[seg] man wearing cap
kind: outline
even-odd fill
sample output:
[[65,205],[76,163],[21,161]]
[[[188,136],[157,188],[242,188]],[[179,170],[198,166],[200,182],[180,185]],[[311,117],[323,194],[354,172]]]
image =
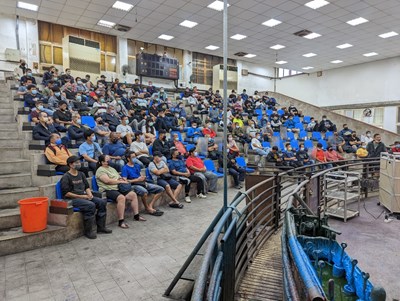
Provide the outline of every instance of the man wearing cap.
[[[189,156],[186,161],[186,165],[189,169],[190,173],[201,178],[202,178],[203,182],[208,188],[208,192],[215,193],[217,193],[217,185],[218,177],[212,172],[207,170],[203,162],[197,155],[196,149],[194,146],[193,148],[189,150]],[[207,186],[207,182],[209,182],[208,184]]]
[[[81,165],[79,157],[75,156],[70,156],[67,160],[67,164],[71,170],[64,174],[61,180],[61,189],[63,198],[72,200],[72,204],[74,207],[79,209],[83,216],[84,234],[88,239],[94,239],[98,236],[93,231],[93,225],[95,221],[97,225],[97,232],[109,234],[113,232],[106,227],[107,201],[93,196],[86,178],[84,174],[78,170]],[[95,216],[96,210],[97,208],[97,213]]]

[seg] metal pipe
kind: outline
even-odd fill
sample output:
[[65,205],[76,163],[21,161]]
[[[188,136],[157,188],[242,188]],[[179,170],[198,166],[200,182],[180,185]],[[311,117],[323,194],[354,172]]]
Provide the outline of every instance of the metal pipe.
[[19,17],[17,14],[16,19],[16,28],[15,26],[16,39],[17,49],[20,50],[19,32]]
[[228,195],[227,172],[227,114],[227,101],[228,103],[227,94],[227,66],[228,44],[228,14],[227,10],[228,6],[227,0],[224,0],[223,19],[223,112],[224,110],[223,119],[223,126],[224,124],[223,133],[223,181],[224,185],[223,200],[223,205],[224,211],[226,210],[228,201]]

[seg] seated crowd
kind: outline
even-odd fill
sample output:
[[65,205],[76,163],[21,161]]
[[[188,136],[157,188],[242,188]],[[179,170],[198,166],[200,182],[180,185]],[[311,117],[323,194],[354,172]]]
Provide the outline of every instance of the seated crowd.
[[[31,109],[30,120],[36,124],[33,129],[33,139],[45,141],[45,154],[49,163],[55,164],[57,172],[64,173],[62,184],[64,198],[74,199],[74,205],[84,211],[89,209],[85,231],[86,237],[95,238],[90,226],[96,219],[99,232],[108,232],[103,221],[104,205],[89,192],[86,178],[91,173],[95,174],[100,193],[105,192],[107,199],[117,202],[117,211],[120,227],[129,228],[124,219],[125,201],[130,201],[135,220],[142,221],[146,220],[139,214],[138,195],[147,212],[155,216],[160,216],[164,213],[153,206],[165,191],[170,200],[169,206],[177,209],[185,207],[179,201],[180,191],[184,190],[186,203],[192,202],[189,195],[190,183],[195,183],[198,198],[206,198],[208,193],[217,193],[217,172],[207,169],[203,159],[218,160],[220,172],[223,165],[222,149],[224,144],[228,152],[228,170],[234,181],[236,188],[241,189],[247,169],[238,165],[236,159],[241,153],[239,146],[253,151],[267,162],[274,163],[277,167],[293,168],[320,163],[321,168],[327,168],[340,164],[344,153],[352,153],[359,158],[376,157],[386,149],[378,133],[372,138],[368,131],[359,138],[356,133],[343,124],[343,129],[338,131],[337,126],[324,115],[319,123],[314,117],[306,115],[292,104],[280,107],[275,99],[266,95],[260,96],[257,91],[252,95],[248,95],[245,89],[241,94],[231,91],[227,112],[228,122],[225,126],[222,121],[223,112],[222,98],[218,90],[214,92],[210,89],[202,94],[195,87],[184,91],[177,100],[171,100],[163,88],[157,89],[150,80],[147,86],[141,85],[138,80],[130,87],[116,79],[109,85],[104,75],[93,85],[88,74],[85,78],[73,77],[69,69],[63,74],[59,74],[55,67],[51,67],[44,75],[42,84],[44,88],[40,91],[30,69],[22,79],[18,94],[23,97],[25,106]],[[223,142],[214,129],[226,126],[229,131],[228,140]],[[94,217],[94,209],[81,200],[92,200],[99,214]],[[79,149],[78,156],[72,156],[70,150],[73,146]],[[154,195],[151,202],[147,201],[149,193]],[[318,142],[314,148],[312,139]],[[79,177],[78,182],[70,178]],[[315,132],[320,136],[314,139]]]

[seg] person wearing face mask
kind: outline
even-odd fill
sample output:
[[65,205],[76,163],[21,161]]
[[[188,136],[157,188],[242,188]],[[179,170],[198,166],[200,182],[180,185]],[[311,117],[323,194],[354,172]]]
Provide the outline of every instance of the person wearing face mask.
[[54,66],[49,67],[49,70],[44,73],[43,76],[42,84],[46,86],[48,82],[49,81],[54,79],[54,76],[56,69]]
[[266,157],[270,151],[270,148],[266,147],[266,148],[263,147],[261,143],[261,137],[259,133],[258,133],[252,138],[251,143],[252,149],[260,156]]
[[270,122],[266,122],[268,123],[261,129],[261,137],[264,141],[268,141],[267,142],[272,140],[273,134],[274,133],[272,129],[271,123]]
[[100,146],[95,140],[96,139],[95,134],[92,130],[86,130],[84,133],[85,142],[80,145],[79,147],[79,151],[80,157],[81,155],[84,160],[84,162],[87,162],[89,167],[90,171],[94,172],[96,171],[98,158],[103,152]]
[[49,118],[46,112],[40,112],[38,117],[39,121],[37,125],[33,127],[32,135],[34,140],[42,140],[46,143],[50,142],[49,141],[51,133],[55,133],[59,134],[59,133],[54,126],[55,125],[49,124]]
[[99,115],[103,115],[107,113],[108,106],[109,106],[105,101],[104,97],[103,97],[99,95],[94,92],[92,92],[88,95],[90,96],[88,103],[90,107],[90,101],[94,101],[92,105],[93,109],[92,110],[92,114]]
[[357,136],[356,132],[354,130],[350,135],[346,136],[345,135],[346,144],[343,149],[348,153],[355,153],[360,146],[361,145],[361,141]]
[[136,92],[137,92],[141,93],[142,89],[139,79],[135,79],[133,86],[132,84],[132,89]]
[[106,77],[105,75],[101,75],[100,78],[101,79],[97,81],[97,86],[101,85],[100,84],[104,86],[105,87],[107,86]]
[[25,75],[20,78],[20,82],[21,84],[25,83],[29,78],[31,80],[32,84],[37,85],[36,80],[33,76],[32,70],[29,68],[27,68],[26,71]]
[[89,90],[80,77],[77,77],[75,78],[76,82],[76,92],[84,93],[84,94],[88,92],[89,92]]
[[174,145],[168,141],[167,142],[166,135],[166,131],[164,130],[160,130],[159,133],[159,138],[154,141],[153,146],[153,153],[156,152],[160,152],[167,160],[171,158],[170,148]]
[[55,110],[58,108],[60,100],[68,103],[68,101],[67,100],[61,92],[59,88],[60,87],[53,86],[52,90],[52,94],[49,98],[48,100],[48,104],[50,109]]
[[375,133],[373,137],[373,141],[367,144],[368,157],[371,158],[379,158],[381,153],[387,151],[387,149],[385,145],[381,140],[381,137],[379,133]]
[[98,145],[104,146],[107,142],[108,144],[110,134],[111,132],[107,125],[104,122],[101,117],[102,116],[96,116],[95,123],[96,121],[96,125],[93,130],[94,131],[96,136],[96,141],[100,144]]
[[310,120],[311,121],[307,124],[306,131],[310,132],[317,131],[319,126],[318,125],[317,121],[313,118],[315,117],[311,117]]
[[210,137],[208,138],[214,139],[217,135],[215,131],[212,126],[212,123],[209,121],[208,121],[202,131],[203,135],[204,136],[208,135]]
[[197,142],[199,138],[204,136],[201,130],[197,127],[197,123],[193,122],[195,123],[192,123],[190,128],[188,129],[187,134],[187,138],[191,139],[194,143],[198,143]]
[[52,116],[54,112],[51,110],[44,108],[43,102],[42,100],[38,100],[35,104],[35,108],[31,110],[30,117],[31,117],[31,121],[35,123],[36,125],[39,121],[39,113],[42,112],[46,112],[48,116]]
[[105,144],[102,149],[104,155],[108,155],[110,158],[110,165],[112,165],[119,173],[121,170],[125,163],[123,159],[122,159],[126,152],[127,148],[125,144],[121,142],[120,138],[118,133],[114,132],[111,132],[110,136],[109,143]]
[[285,150],[283,153],[283,161],[285,166],[290,166],[288,167],[296,168],[302,166],[302,163],[298,161],[297,156],[296,158],[296,153],[291,146],[290,143],[286,143],[285,146]]
[[[68,109],[68,105],[66,101],[60,101],[58,104],[58,109],[54,112],[53,117],[54,120],[57,124],[62,125],[66,127],[68,127],[73,124],[72,121],[72,114]],[[70,138],[73,139],[75,138]]]
[[278,114],[272,116],[271,121],[270,121],[273,132],[280,132],[280,128],[282,125],[282,123]]
[[87,116],[89,113],[91,109],[87,106],[86,100],[86,96],[78,92],[76,95],[74,100],[72,100],[72,106],[73,110],[77,111],[80,115]]
[[98,237],[93,230],[93,225],[97,223],[97,233],[102,233],[109,234],[113,232],[106,227],[107,201],[93,196],[92,192],[85,176],[82,172],[78,171],[81,165],[79,157],[75,156],[70,156],[67,160],[67,164],[69,167],[69,171],[64,174],[61,180],[61,189],[63,198],[72,200],[73,207],[78,208],[83,215],[84,233],[85,236],[90,239],[94,239]]
[[323,114],[322,119],[319,125],[319,131],[322,132],[326,132],[331,131],[336,132],[337,130],[337,128],[335,124],[333,124],[333,122],[328,119],[326,115],[324,115]]
[[395,141],[393,145],[391,145],[390,152],[395,153],[399,153],[400,151],[400,141]]
[[[296,153],[296,157],[298,161],[299,162],[304,166],[308,165],[312,165],[314,164],[314,160],[311,159],[308,152],[307,148],[304,147],[304,143],[301,143],[300,142],[298,151]],[[311,170],[314,171],[314,170],[313,166]]]
[[238,126],[242,128],[243,126],[244,128],[244,124],[242,119],[241,119],[239,114],[236,114],[232,121],[232,123],[236,123]]
[[109,105],[107,109],[107,111],[102,117],[105,123],[107,123],[109,127],[112,132],[115,132],[117,127],[121,122],[119,117],[116,113],[115,108],[113,105]]
[[334,166],[330,163],[328,163],[326,155],[326,153],[323,149],[323,147],[321,143],[317,143],[317,146],[313,148],[311,155],[311,156],[315,161],[316,164],[321,163],[326,163],[324,164],[318,165],[319,170],[320,169],[331,168]]
[[152,159],[149,153],[149,150],[145,142],[145,137],[143,133],[141,132],[136,132],[135,135],[135,139],[130,146],[130,151],[134,152],[136,156],[135,156],[137,160],[139,160],[145,167],[149,167],[148,166],[152,160]]
[[248,120],[248,126],[246,130],[247,137],[251,138],[251,139],[255,137],[260,131],[257,127],[256,129],[255,123],[252,119]]
[[246,135],[246,134],[243,127],[240,127],[240,125],[236,123],[233,123],[232,128],[232,133],[233,139],[237,140],[239,142],[245,147],[246,144],[252,140]]
[[373,141],[372,135],[370,131],[365,131],[367,132],[363,135],[361,135],[361,142],[366,143],[364,144],[368,145],[368,143]]
[[190,173],[190,172],[186,166],[184,161],[182,159],[180,152],[176,149],[172,151],[172,159],[169,164],[169,169],[172,175],[176,176],[178,181],[185,187],[185,201],[188,203],[192,203],[189,195],[190,189],[190,183],[196,183],[197,188],[197,192],[196,196],[199,198],[206,198],[205,193],[205,187],[202,179],[201,178]]
[[349,128],[347,124],[343,124],[343,128],[339,133],[339,135],[343,137],[348,136],[350,136],[351,135],[353,131],[350,129]]
[[74,83],[74,79],[72,75],[71,76],[71,71],[68,67],[66,70],[65,68],[65,72],[60,78],[62,85],[65,85],[66,82],[70,82],[72,84]]
[[159,92],[154,93],[152,96],[152,98],[154,98],[158,101],[166,101],[167,99],[167,94],[162,86],[159,91]]
[[145,137],[146,144],[148,145],[153,144],[156,138],[156,129],[155,129],[153,120],[151,118],[147,118],[146,121],[145,125],[142,127],[141,132],[144,133]]
[[342,136],[341,136],[336,132],[334,132],[334,135],[330,137],[329,136],[328,143],[330,145],[340,153],[343,153],[344,151],[344,149],[343,149],[346,143],[346,142]]
[[75,113],[72,117],[72,123],[68,128],[68,135],[71,140],[75,140],[78,146],[85,142],[85,138],[84,134],[87,129],[87,128],[82,125],[82,123],[81,116],[77,113]]
[[189,155],[186,161],[186,165],[190,172],[192,174],[202,179],[204,184],[206,194],[207,192],[214,193],[218,193],[217,190],[218,179],[217,175],[212,172],[207,170],[202,159],[199,158],[195,147],[193,147],[193,148],[189,150]]
[[367,145],[365,142],[362,142],[361,146],[357,149],[356,153],[356,157],[360,159],[367,158],[368,156]]
[[40,100],[43,98],[42,96],[38,91],[36,86],[32,84],[32,85],[27,86],[27,91],[24,95],[24,106],[33,109],[35,106],[36,101]]
[[56,171],[65,173],[70,169],[67,163],[67,159],[72,155],[66,146],[62,142],[61,138],[59,134],[54,133],[50,135],[49,142],[44,151],[47,160],[51,163],[56,165]]
[[122,139],[123,143],[130,145],[132,144],[134,134],[132,129],[130,125],[129,124],[129,120],[127,116],[122,116],[121,119],[121,124],[118,125],[116,129],[116,133],[118,133]]
[[172,136],[173,140],[173,143],[175,147],[179,152],[181,154],[184,156],[185,156],[187,155],[187,151],[185,146],[179,139],[178,133],[174,132]]

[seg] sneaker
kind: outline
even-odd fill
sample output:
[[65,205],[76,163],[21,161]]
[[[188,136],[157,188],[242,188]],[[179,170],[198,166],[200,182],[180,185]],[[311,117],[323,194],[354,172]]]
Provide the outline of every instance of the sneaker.
[[190,196],[186,196],[185,198],[185,202],[190,203],[191,203],[191,201]]
[[207,191],[210,193],[217,194],[219,193],[216,191],[212,191],[211,190]]
[[207,198],[206,195],[205,195],[201,193],[199,194],[197,194],[196,197],[199,198]]
[[239,185],[235,186],[236,189],[240,189],[243,188]]

